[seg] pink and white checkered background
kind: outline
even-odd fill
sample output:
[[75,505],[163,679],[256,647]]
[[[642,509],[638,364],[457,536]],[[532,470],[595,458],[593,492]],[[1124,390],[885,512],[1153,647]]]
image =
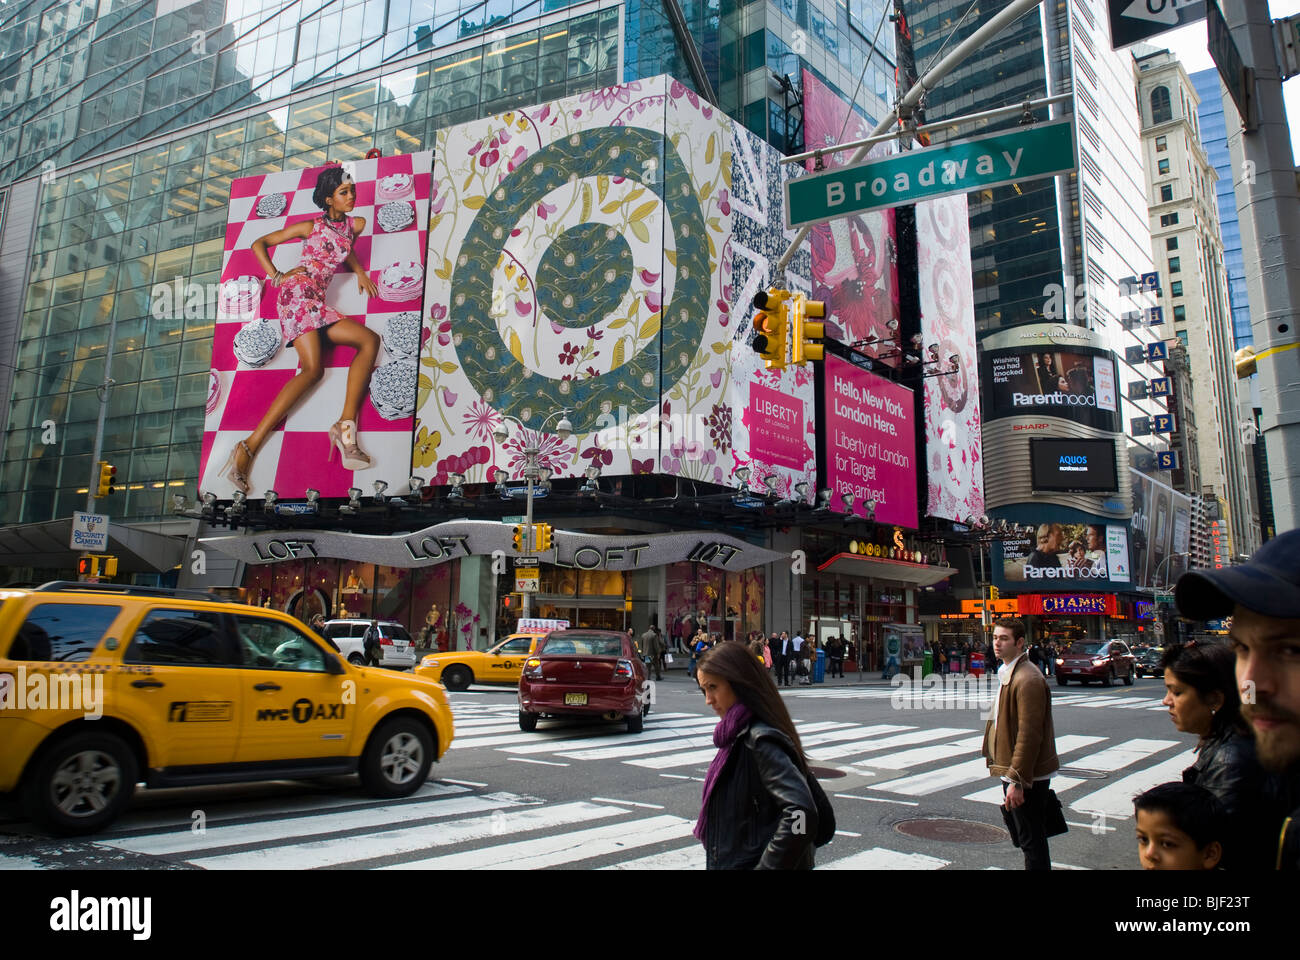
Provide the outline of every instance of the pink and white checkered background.
[[[372,480],[385,480],[395,489],[409,475],[414,416],[390,422],[379,415],[366,394],[358,418],[359,445],[371,457],[371,468],[353,472],[343,468],[336,451],[331,460],[329,429],[340,417],[348,370],[355,351],[323,341],[324,378],[304,396],[257,453],[249,477],[253,500],[272,488],[283,498],[302,498],[308,488],[318,489],[323,497],[347,496],[348,487],[357,486],[370,493]],[[353,216],[366,218],[366,228],[354,241],[354,254],[376,284],[386,266],[413,261],[424,267],[431,188],[432,151],[346,163],[356,184],[357,198]],[[252,432],[280,389],[295,375],[299,365],[296,349],[284,345],[270,362],[256,369],[238,361],[232,342],[248,317],[231,318],[217,314],[211,366],[220,385],[217,400],[206,416],[199,489],[229,500],[235,488],[220,472],[235,445]],[[255,240],[281,228],[322,215],[311,196],[323,167],[236,179],[232,185],[221,282],[244,276],[265,277],[250,247]],[[354,274],[341,263],[327,290],[326,304],[383,335],[390,315],[411,311],[422,317],[422,293],[403,303],[393,303],[359,292]],[[413,174],[415,221],[403,230],[388,234],[376,223],[378,179],[398,173]],[[286,271],[300,263],[302,243],[296,239],[269,250],[276,268]],[[261,218],[255,213],[261,197],[282,193],[288,202],[280,217]],[[258,316],[279,324],[275,301],[277,289],[263,283]],[[377,361],[381,365],[393,359],[384,345]]]

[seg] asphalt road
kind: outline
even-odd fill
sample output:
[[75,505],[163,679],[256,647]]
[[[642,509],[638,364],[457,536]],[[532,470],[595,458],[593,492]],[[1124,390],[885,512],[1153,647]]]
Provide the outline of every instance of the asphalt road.
[[[479,688],[450,696],[457,722],[457,740],[419,793],[388,803],[367,797],[353,779],[138,792],[132,807],[110,831],[71,842],[45,837],[11,810],[0,822],[0,869],[87,867],[189,869],[354,867],[403,868],[699,869],[703,851],[691,835],[712,746],[713,717],[692,681],[677,672],[655,687],[655,702],[641,735],[613,722],[543,721],[534,734],[518,730],[513,691]],[[978,755],[989,689],[960,688],[917,694],[878,683],[784,688],[783,694],[837,813],[839,834],[816,855],[819,869],[1021,869],[1022,859],[1001,827],[1000,789]],[[1063,769],[1053,782],[1065,808],[1070,833],[1051,841],[1052,861],[1061,869],[1136,869],[1131,797],[1152,784],[1176,779],[1192,761],[1193,738],[1175,732],[1160,701],[1164,685],[1151,678],[1109,689],[1052,686],[1055,733]]]

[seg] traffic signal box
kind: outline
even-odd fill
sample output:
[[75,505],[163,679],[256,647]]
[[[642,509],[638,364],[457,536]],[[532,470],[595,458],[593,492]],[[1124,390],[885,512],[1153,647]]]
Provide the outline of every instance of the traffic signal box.
[[106,461],[100,461],[96,493],[96,497],[102,497],[113,494],[115,490],[115,479],[117,468]]
[[118,563],[118,558],[114,556],[89,556],[78,559],[78,576],[86,578],[106,577],[111,578],[117,575]]
[[989,586],[989,599],[995,601],[1000,599],[1000,590],[995,586]]
[[552,527],[547,524],[536,524],[534,528],[535,530],[535,551],[540,552],[549,550],[552,545]]
[[753,317],[754,336],[752,342],[753,349],[765,359],[767,368],[783,368],[790,360],[790,328],[787,316],[787,308],[791,295],[788,291],[774,288],[758,292],[753,299],[754,306],[759,312]]
[[824,324],[820,322],[809,322],[808,317],[821,318],[825,316],[825,304],[821,301],[809,300],[803,293],[796,293],[788,304],[791,327],[792,353],[791,362],[796,364],[824,360],[824,348],[821,341],[824,336]]
[[515,525],[513,528],[513,549],[517,552],[521,553],[526,552],[527,546],[526,540],[527,536],[527,525]]

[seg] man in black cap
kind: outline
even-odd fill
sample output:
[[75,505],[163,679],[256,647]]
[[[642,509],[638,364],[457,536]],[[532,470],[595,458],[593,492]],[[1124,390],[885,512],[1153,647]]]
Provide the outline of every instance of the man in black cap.
[[1267,542],[1245,564],[1213,570],[1195,570],[1180,577],[1174,595],[1181,615],[1198,621],[1231,617],[1230,639],[1237,656],[1236,674],[1242,697],[1242,715],[1252,726],[1260,762],[1277,775],[1277,827],[1268,840],[1270,859],[1275,856],[1278,869],[1300,871],[1300,530],[1291,530]]

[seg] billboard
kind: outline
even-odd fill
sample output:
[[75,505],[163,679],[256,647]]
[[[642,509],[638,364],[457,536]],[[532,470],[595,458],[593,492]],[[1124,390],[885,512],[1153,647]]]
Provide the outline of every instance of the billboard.
[[833,494],[830,507],[844,511],[843,495],[853,496],[852,513],[865,516],[864,502],[876,500],[875,518],[878,523],[890,523],[914,529],[918,524],[913,392],[832,355],[825,359],[825,392],[823,410],[826,440],[826,477]]
[[965,194],[916,204],[919,291],[923,342],[937,346],[940,369],[947,369],[949,358],[957,357],[957,371],[925,378],[924,389],[928,489],[927,514],[958,521],[985,513],[980,394],[975,372],[978,368],[970,261],[970,241]]
[[326,497],[346,496],[348,488],[407,477],[413,420],[432,156],[430,152],[357,161],[345,167],[355,185],[354,206],[335,221],[313,201],[316,186],[330,166],[240,178],[232,182],[216,319],[200,472],[200,491],[228,499],[237,490],[257,499],[268,489],[284,497],[301,497],[311,487]]
[[1132,535],[1134,582],[1140,587],[1169,586],[1187,569],[1192,519],[1192,500],[1185,495],[1137,470],[1131,470],[1133,496]]
[[[895,352],[898,345],[899,294],[894,213],[891,208],[838,219],[830,223],[814,226],[810,235],[813,299],[827,302],[829,313],[825,322],[826,335],[847,343],[875,340],[860,348],[869,355]],[[806,149],[863,139],[871,134],[871,123],[806,69],[802,74]],[[824,167],[844,166],[852,157],[852,152],[842,152],[822,157]],[[873,158],[886,155],[892,148],[880,144],[868,156]]]
[[988,406],[986,417],[990,419],[1014,416],[1047,416],[1063,418],[1111,432],[1118,432],[1118,414],[1115,361],[1109,351],[1089,348],[1047,349],[1017,347],[1008,349],[986,351],[983,360],[984,379],[987,385]]
[[1030,457],[1033,486],[1035,490],[1066,492],[1115,493],[1118,489],[1115,442],[1111,440],[1057,439],[1030,439]]
[[1037,525],[1028,537],[1002,541],[1003,577],[1009,583],[1025,583],[1040,587],[1092,585],[1099,581],[1128,582],[1129,573],[1125,527],[1077,522],[1048,522]]

